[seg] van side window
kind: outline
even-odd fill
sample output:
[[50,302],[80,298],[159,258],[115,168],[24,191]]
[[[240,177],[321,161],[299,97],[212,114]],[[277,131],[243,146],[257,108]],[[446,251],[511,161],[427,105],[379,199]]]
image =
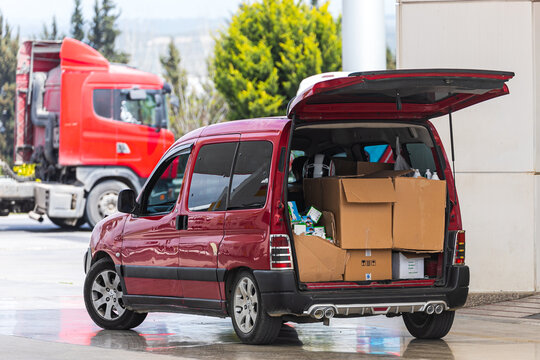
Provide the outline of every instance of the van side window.
[[423,175],[428,168],[433,172],[436,168],[433,156],[432,150],[426,144],[422,143],[409,143],[405,145],[405,146],[409,156],[412,168],[418,169]]
[[192,176],[189,194],[188,207],[189,211],[218,211],[226,209],[226,202],[229,186],[230,175],[231,171],[234,154],[238,143],[224,143],[203,145],[199,151]]
[[268,189],[270,168],[272,157],[272,143],[265,141],[246,141],[240,143],[234,167],[229,205],[228,209],[237,209],[260,208],[265,206]]
[[143,205],[142,213],[147,215],[162,213],[167,213],[173,210],[181,191],[184,175],[189,157],[190,153],[184,153],[169,159],[154,175],[151,181],[153,182]]

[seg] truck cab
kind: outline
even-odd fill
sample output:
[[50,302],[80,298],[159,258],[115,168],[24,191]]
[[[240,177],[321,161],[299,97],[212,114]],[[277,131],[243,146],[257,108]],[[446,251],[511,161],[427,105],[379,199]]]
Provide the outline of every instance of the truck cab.
[[100,220],[116,211],[116,197],[121,189],[130,188],[139,191],[156,163],[174,140],[173,134],[168,130],[167,97],[172,88],[157,76],[122,64],[111,64],[100,54],[89,46],[73,39],[67,38],[61,41],[25,41],[19,50],[16,83],[15,164],[31,163],[36,165],[35,175],[42,183],[35,184],[33,214],[39,216],[46,215],[54,222],[62,226],[77,226],[85,222],[93,226]]

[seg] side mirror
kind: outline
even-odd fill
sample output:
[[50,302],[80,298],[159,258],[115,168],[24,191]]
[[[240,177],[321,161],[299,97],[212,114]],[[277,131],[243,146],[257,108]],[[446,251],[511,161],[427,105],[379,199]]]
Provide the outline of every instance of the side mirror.
[[125,213],[134,214],[137,209],[136,197],[135,192],[131,189],[125,189],[119,192],[117,205],[118,211]]

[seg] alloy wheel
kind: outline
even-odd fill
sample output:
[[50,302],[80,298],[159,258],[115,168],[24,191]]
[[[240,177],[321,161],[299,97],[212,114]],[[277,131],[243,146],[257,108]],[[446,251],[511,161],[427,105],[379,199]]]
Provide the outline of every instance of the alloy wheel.
[[250,278],[244,276],[237,284],[234,294],[233,306],[235,319],[238,326],[243,333],[249,333],[255,326],[259,309],[259,301],[256,286]]
[[115,271],[109,270],[104,270],[97,275],[92,284],[92,304],[97,313],[105,320],[114,320],[121,316],[126,310],[123,301],[123,293],[120,282],[120,277]]

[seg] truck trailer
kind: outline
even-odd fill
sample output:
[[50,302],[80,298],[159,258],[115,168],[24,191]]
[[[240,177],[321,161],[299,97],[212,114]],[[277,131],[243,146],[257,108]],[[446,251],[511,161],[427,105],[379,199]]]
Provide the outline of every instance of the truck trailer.
[[0,179],[0,215],[7,215],[11,212],[28,212],[31,218],[42,221],[44,214],[56,225],[67,228],[76,228],[86,222],[92,227],[100,220],[116,211],[117,196],[121,189],[130,188],[138,192],[164,152],[174,141],[174,135],[168,129],[167,98],[172,87],[156,75],[138,70],[127,65],[111,63],[92,47],[73,39],[67,38],[61,41],[24,41],[18,53],[16,83],[14,164],[35,164],[35,177],[31,180],[16,176],[4,165],[4,173],[11,174]]

